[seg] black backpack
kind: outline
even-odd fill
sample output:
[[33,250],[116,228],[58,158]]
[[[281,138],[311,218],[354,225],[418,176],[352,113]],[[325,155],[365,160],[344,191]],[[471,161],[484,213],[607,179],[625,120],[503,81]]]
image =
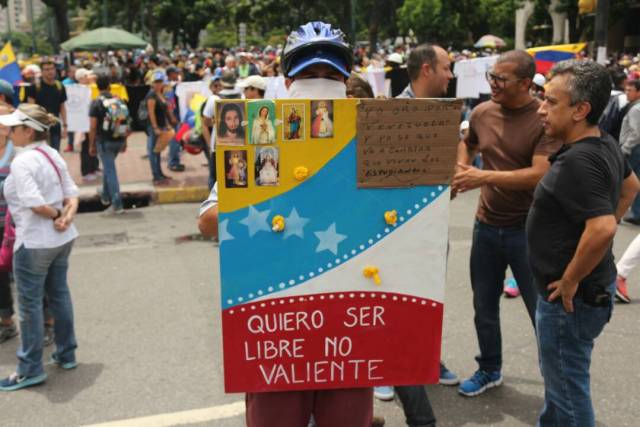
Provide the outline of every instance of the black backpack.
[[627,110],[626,108],[620,108],[620,97],[623,94],[617,94],[611,96],[605,109],[601,116],[598,124],[600,128],[612,136],[618,141],[620,134],[622,122]]

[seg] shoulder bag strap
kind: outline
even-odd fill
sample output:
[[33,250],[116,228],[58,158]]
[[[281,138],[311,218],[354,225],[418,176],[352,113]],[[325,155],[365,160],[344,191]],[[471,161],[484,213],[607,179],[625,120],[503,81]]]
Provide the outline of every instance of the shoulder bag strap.
[[47,159],[54,169],[59,179],[61,186],[62,184],[62,177],[60,172],[57,166],[46,151],[39,147],[36,147],[35,150],[39,152],[47,158]]

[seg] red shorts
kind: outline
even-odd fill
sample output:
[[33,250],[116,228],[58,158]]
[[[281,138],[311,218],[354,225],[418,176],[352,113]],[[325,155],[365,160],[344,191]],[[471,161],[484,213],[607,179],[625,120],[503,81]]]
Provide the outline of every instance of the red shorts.
[[371,427],[373,412],[373,388],[359,388],[357,389],[346,389],[276,392],[252,393],[246,393],[246,417],[247,427],[307,427],[312,413],[318,427]]

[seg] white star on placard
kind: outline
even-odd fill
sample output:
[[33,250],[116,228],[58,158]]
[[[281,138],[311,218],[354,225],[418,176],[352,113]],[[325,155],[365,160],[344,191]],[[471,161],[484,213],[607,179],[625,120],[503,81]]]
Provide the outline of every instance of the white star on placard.
[[286,224],[284,232],[284,239],[294,235],[304,239],[304,227],[310,220],[307,218],[300,217],[295,207],[294,207],[289,215],[285,220],[285,224]]
[[260,212],[251,205],[249,208],[248,216],[239,222],[239,223],[247,226],[249,230],[249,236],[251,237],[255,234],[260,231],[265,231],[270,232],[271,228],[268,223],[267,218],[270,212],[269,210],[264,211]]
[[336,232],[336,226],[333,222],[326,231],[319,231],[314,233],[319,240],[319,243],[316,249],[316,253],[326,250],[330,251],[335,255],[337,255],[338,249],[338,244],[344,240],[349,236],[343,235]]
[[228,226],[229,221],[230,220],[226,219],[225,220],[219,223],[219,228],[218,233],[219,243],[221,243],[228,240],[233,240],[234,236],[230,234],[227,228]]

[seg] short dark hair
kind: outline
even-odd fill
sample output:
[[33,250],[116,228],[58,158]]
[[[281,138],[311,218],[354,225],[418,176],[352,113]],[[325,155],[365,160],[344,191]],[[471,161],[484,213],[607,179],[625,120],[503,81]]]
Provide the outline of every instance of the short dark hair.
[[426,43],[421,45],[420,45],[410,52],[407,62],[407,69],[410,80],[415,81],[419,76],[423,64],[427,63],[431,68],[435,68],[437,65],[437,57],[434,45]]
[[523,50],[512,50],[504,53],[499,56],[496,63],[502,63],[509,62],[517,64],[514,73],[518,78],[523,79],[527,78],[532,80],[536,72],[536,67],[534,58],[525,51]]
[[625,83],[625,86],[632,86],[638,91],[640,91],[640,79],[633,79],[635,80],[630,80]]
[[50,59],[45,59],[41,61],[40,65],[41,69],[44,68],[45,65],[53,65],[55,69],[55,67],[56,65],[54,61]]
[[567,89],[571,100],[571,106],[579,102],[587,102],[591,105],[591,110],[586,119],[589,124],[596,126],[610,98],[611,86],[611,81],[609,73],[605,67],[589,59],[580,60],[574,59],[559,62],[551,69],[551,79],[557,76],[566,75],[570,76]]
[[110,77],[104,74],[100,74],[97,78],[96,83],[98,90],[103,91],[109,89],[110,85]]
[[365,80],[363,78],[352,72],[349,78],[346,83],[347,89],[347,95],[351,95],[355,98],[374,98],[374,94],[371,85]]
[[618,89],[623,87],[623,84],[627,77],[627,76],[624,71],[616,68],[611,70],[610,73],[613,86],[614,89]]

